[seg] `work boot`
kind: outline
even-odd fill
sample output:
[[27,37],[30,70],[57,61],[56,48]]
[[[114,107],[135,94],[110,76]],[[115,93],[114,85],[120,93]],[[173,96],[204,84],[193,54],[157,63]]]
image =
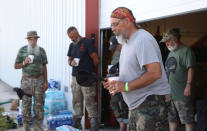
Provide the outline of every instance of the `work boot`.
[[30,124],[26,123],[23,123],[24,130],[27,131],[31,131],[30,128]]
[[81,122],[81,118],[74,116],[73,116],[72,120],[73,118],[73,125],[71,125],[75,128],[82,130]]
[[34,131],[43,131],[42,124],[41,125],[42,121],[34,121]]
[[93,117],[94,118],[90,118],[90,131],[99,131],[99,126],[97,118]]

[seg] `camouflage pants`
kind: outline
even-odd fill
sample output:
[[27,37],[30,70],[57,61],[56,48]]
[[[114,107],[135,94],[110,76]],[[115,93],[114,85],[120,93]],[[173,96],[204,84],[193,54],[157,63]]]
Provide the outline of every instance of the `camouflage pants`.
[[121,122],[128,123],[128,107],[126,103],[124,101],[121,93],[117,93],[119,94],[113,95],[111,97],[110,106],[113,111],[114,114],[116,118],[119,123]]
[[[149,95],[145,100],[139,107],[129,111],[129,125],[130,131],[167,131],[169,130],[168,121],[168,115],[169,101],[169,96],[161,95]],[[165,98],[168,97],[168,99]]]
[[73,107],[75,113],[74,117],[75,116],[79,118],[82,118],[83,114],[83,101],[85,101],[85,105],[88,113],[89,118],[95,117],[96,119],[98,115],[97,110],[97,102],[95,101],[96,89],[96,83],[95,83],[90,87],[88,87],[80,86],[77,82],[75,77],[72,77],[72,86],[71,84],[73,99],[72,101]]
[[[33,110],[34,112],[34,117],[33,119],[35,124],[37,124],[42,123],[42,122],[44,115],[44,103],[45,95],[43,87],[43,83],[44,83],[43,77],[41,77],[36,79],[28,78],[22,78],[21,85],[21,87],[25,93],[30,94],[33,96],[34,100]],[[32,121],[31,110],[32,102],[32,98],[25,95],[24,95],[22,99],[22,114],[23,124],[30,124]]]
[[188,100],[190,101],[175,100],[171,100],[171,106],[169,112],[169,121],[172,122],[178,122],[180,120],[181,123],[184,124],[194,122],[194,109],[192,101]]

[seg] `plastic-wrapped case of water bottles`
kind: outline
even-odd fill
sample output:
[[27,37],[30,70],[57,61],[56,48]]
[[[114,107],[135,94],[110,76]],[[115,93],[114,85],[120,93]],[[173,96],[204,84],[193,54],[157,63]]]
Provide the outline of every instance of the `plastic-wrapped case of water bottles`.
[[60,91],[59,90],[60,83],[59,85],[58,81],[54,80],[55,79],[50,79],[48,82],[48,90],[46,91],[45,102],[44,108],[45,110],[45,115],[49,115],[50,114],[54,115],[58,113],[57,112],[64,110],[68,109],[67,108],[67,102],[65,97],[64,92]]
[[[55,130],[56,128],[56,127],[64,125],[72,125],[72,112],[68,110],[67,109],[67,102],[65,97],[64,92],[60,91],[59,88],[59,83],[56,81],[52,79],[50,79],[49,82],[49,87],[45,94],[45,99],[44,112],[45,110],[44,116],[43,127],[44,125],[46,129]],[[20,101],[19,110],[18,117],[17,115],[17,120],[19,125],[22,125],[22,120],[21,116],[22,110],[22,101]],[[34,116],[33,108],[34,102],[33,97],[32,99],[31,112],[33,118]]]
[[57,127],[56,130],[59,131],[82,131],[71,126],[63,125],[64,126]]
[[67,108],[67,102],[65,97],[64,92],[56,90],[49,90],[46,92],[45,103],[44,107],[45,111],[45,115],[52,114],[57,114],[57,112],[64,110],[68,109]]
[[[45,116],[48,116],[50,114],[54,115],[58,113],[60,111],[66,110],[67,108],[67,102],[65,97],[64,92],[57,90],[48,90],[47,92],[46,90],[45,97],[45,102],[44,106]],[[33,107],[34,105],[34,99],[32,96],[32,100],[31,111],[32,117],[34,117]],[[19,111],[19,114],[21,114],[22,106],[22,99],[20,102],[19,109],[18,107]]]
[[73,123],[72,118],[72,112],[68,110],[64,110],[66,111],[61,111],[56,115],[49,115],[49,117],[47,119],[47,126],[49,130],[54,130],[58,127],[63,125],[67,125],[72,126]]

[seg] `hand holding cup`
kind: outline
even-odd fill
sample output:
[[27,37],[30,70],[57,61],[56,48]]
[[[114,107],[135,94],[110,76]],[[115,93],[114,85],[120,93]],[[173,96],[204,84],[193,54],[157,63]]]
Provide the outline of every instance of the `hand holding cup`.
[[74,58],[71,63],[72,66],[78,66],[79,64],[80,59],[78,58]]
[[33,63],[34,55],[29,55],[28,58],[30,59],[29,63]]

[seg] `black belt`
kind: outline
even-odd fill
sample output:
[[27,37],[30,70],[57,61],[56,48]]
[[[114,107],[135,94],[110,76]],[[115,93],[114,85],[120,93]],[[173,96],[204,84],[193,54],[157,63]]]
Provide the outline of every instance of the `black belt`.
[[36,79],[42,76],[43,75],[39,75],[37,76],[22,76],[22,78],[31,78]]

